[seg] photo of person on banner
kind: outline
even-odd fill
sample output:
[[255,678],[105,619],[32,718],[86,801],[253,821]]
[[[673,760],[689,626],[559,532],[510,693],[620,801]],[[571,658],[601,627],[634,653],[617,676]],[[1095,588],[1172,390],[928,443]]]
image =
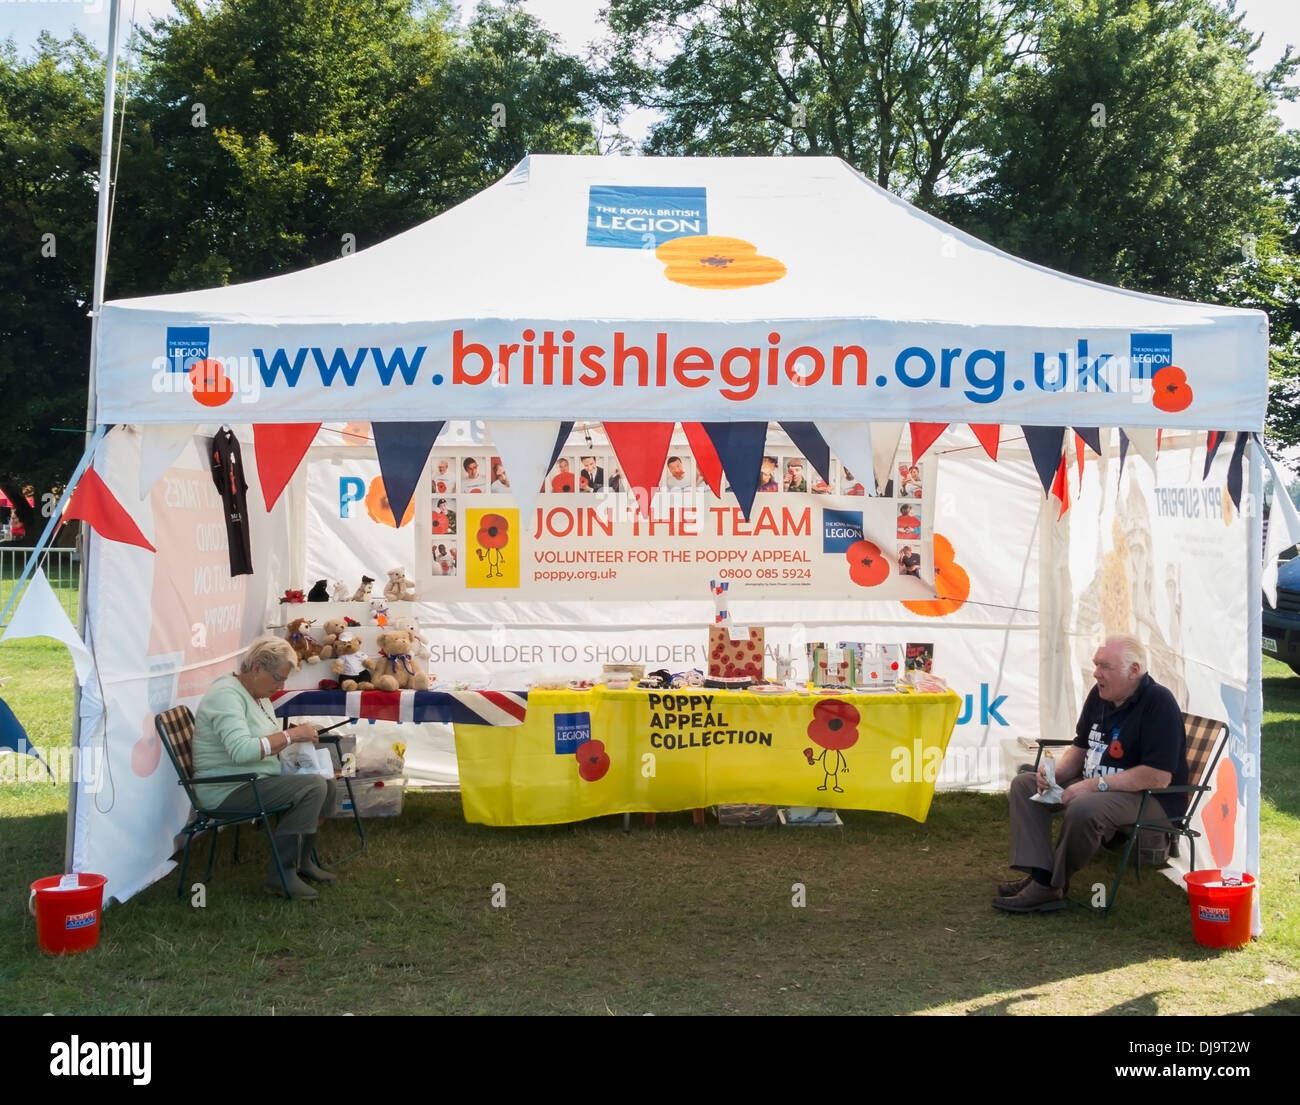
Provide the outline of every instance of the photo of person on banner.
[[499,457],[491,457],[491,473],[492,477],[490,488],[491,493],[510,493],[510,485],[503,463]]
[[553,493],[571,493],[575,491],[577,485],[575,476],[573,472],[569,458],[559,457],[554,472],[550,479],[549,490]]
[[842,494],[850,496],[865,496],[865,489],[863,485],[855,480],[852,472],[846,468],[842,467],[843,483],[843,487]]
[[461,490],[468,493],[482,493],[486,491],[487,483],[486,477],[481,474],[480,462],[477,458],[465,457],[462,463],[463,476]]
[[906,576],[918,576],[922,557],[909,545],[903,545],[899,551],[898,558],[899,574]]
[[921,477],[917,465],[912,465],[904,471],[900,465],[900,473],[903,477],[901,490],[903,497],[914,498],[920,498],[922,494],[922,486]]
[[784,492],[807,493],[808,489],[807,481],[804,475],[804,463],[803,458],[797,457],[789,460],[786,465],[786,471],[784,483]]
[[764,456],[762,461],[758,491],[763,492],[776,492],[780,489],[777,480],[777,474],[779,470],[779,462],[775,456]]
[[593,493],[603,492],[605,484],[605,473],[603,468],[598,465],[597,457],[593,455],[585,455],[580,457],[581,469],[578,474],[578,492]]
[[686,471],[685,464],[680,456],[670,456],[667,461],[663,487],[668,490],[682,490],[691,488],[691,479]]
[[900,539],[915,539],[919,537],[921,521],[919,517],[913,513],[913,507],[908,504],[902,504],[899,509],[896,537]]
[[442,494],[454,493],[457,489],[457,480],[455,468],[455,458],[441,457],[435,463],[435,469],[433,479],[433,493]]

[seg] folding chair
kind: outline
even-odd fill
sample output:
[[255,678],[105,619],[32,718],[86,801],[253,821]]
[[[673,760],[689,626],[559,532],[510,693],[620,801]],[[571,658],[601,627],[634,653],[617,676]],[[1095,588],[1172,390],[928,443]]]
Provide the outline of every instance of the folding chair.
[[[1195,871],[1195,840],[1201,834],[1191,827],[1191,821],[1203,796],[1211,790],[1210,779],[1227,740],[1228,728],[1225,722],[1184,713],[1189,783],[1143,791],[1137,819],[1128,831],[1118,870],[1101,912],[1108,916],[1135,846],[1138,850],[1136,877],[1140,883],[1143,854],[1139,841],[1143,832],[1158,833],[1167,838],[1170,854],[1177,856],[1178,837],[1186,836],[1190,849],[1190,869]],[[1147,808],[1150,799],[1179,792],[1190,795],[1186,811],[1177,818],[1160,817],[1153,813],[1148,821]],[[1032,770],[1036,771],[1045,748],[1069,745],[1073,741],[1057,739],[1040,739]],[[1163,866],[1163,861],[1148,865]],[[1156,809],[1163,815],[1163,809],[1157,805]]]
[[[234,859],[238,863],[240,826],[245,823],[260,822],[270,844],[286,899],[290,896],[269,820],[271,814],[281,813],[291,808],[290,801],[267,807],[256,788],[260,776],[254,773],[193,777],[193,758],[194,716],[187,706],[177,706],[155,716],[155,727],[191,804],[194,816],[183,830],[186,839],[178,883],[177,898],[183,898],[190,849],[196,836],[205,831],[212,832],[205,882],[210,881],[215,858],[216,830],[229,825],[235,825]],[[252,783],[254,809],[211,809],[200,800],[195,789],[196,784],[226,783]]]

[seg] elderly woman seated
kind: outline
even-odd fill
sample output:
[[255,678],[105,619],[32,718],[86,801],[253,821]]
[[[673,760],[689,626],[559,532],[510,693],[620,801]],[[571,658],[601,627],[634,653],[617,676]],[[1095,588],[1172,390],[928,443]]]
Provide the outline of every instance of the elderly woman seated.
[[[287,640],[274,636],[263,636],[254,640],[241,660],[238,673],[218,677],[201,700],[196,713],[193,752],[195,777],[247,773],[261,775],[256,788],[266,806],[292,802],[291,808],[280,814],[275,833],[275,844],[284,867],[283,881],[293,899],[315,899],[318,893],[299,878],[299,874],[319,882],[334,882],[336,877],[315,864],[312,858],[319,819],[324,805],[332,803],[334,782],[316,774],[282,775],[279,753],[293,743],[314,742],[318,731],[313,725],[300,724],[281,731],[267,697],[282,688],[297,659]],[[217,783],[197,786],[200,800],[216,809],[247,809],[254,802],[253,783]],[[280,874],[273,858],[265,889],[269,892],[284,895]]]

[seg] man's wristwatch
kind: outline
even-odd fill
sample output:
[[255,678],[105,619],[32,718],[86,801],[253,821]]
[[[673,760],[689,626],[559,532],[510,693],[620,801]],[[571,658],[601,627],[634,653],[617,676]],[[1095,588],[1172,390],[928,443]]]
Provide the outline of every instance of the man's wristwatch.
[[1104,778],[1099,778],[1098,783],[1098,791],[1103,793],[1109,790],[1108,784]]

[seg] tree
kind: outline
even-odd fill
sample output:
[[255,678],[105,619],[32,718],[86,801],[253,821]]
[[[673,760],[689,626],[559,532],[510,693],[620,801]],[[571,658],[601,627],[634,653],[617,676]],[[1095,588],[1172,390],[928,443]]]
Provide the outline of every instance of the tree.
[[927,209],[953,180],[964,180],[980,104],[1017,62],[1040,3],[1023,0],[947,3],[935,0],[737,0],[612,0],[608,19],[617,41],[607,56],[606,105],[615,112],[623,102],[665,113],[646,143],[646,153],[690,155],[803,153],[839,156],[885,188],[892,188]]
[[964,228],[1016,254],[1050,267],[1110,284],[1188,298],[1224,301],[1224,276],[1261,242],[1276,240],[1282,230],[1271,180],[1279,155],[1278,120],[1272,115],[1269,82],[1295,70],[1289,58],[1269,77],[1253,73],[1248,60],[1255,46],[1239,19],[1203,0],[1057,0],[1041,27],[1034,53],[992,97],[981,128],[982,176],[964,196],[948,196],[944,213]]
[[[90,340],[89,307],[93,274],[96,195],[103,79],[103,57],[81,36],[63,44],[43,35],[31,60],[20,61],[11,42],[0,45],[0,243],[0,289],[0,378],[6,385],[4,416],[0,424],[0,489],[10,499],[30,541],[40,535],[43,492],[64,482],[83,449]],[[26,484],[36,488],[36,508],[29,508],[21,490]]]

